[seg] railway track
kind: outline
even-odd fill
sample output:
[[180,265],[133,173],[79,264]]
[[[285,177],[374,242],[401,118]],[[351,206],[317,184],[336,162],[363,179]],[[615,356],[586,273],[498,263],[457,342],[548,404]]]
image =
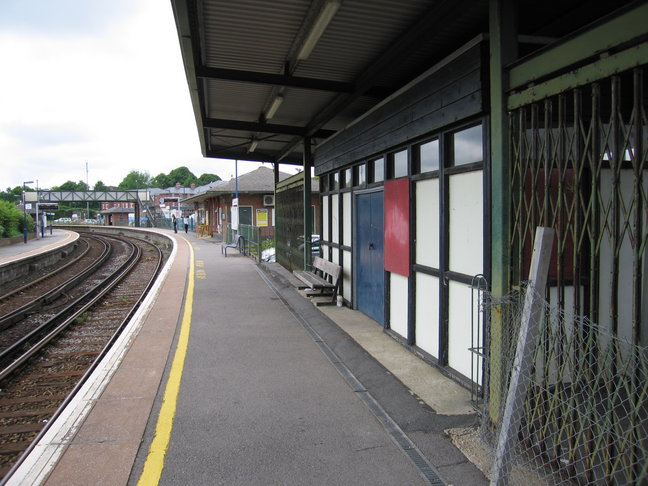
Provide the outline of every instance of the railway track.
[[[0,332],[0,477],[9,477],[12,469],[19,463],[77,391],[115,340],[136,309],[153,282],[162,264],[163,256],[161,250],[145,240],[105,235],[97,238],[107,247],[100,251],[98,259],[103,259],[103,264],[90,271],[83,270],[85,277],[68,286],[53,299],[45,298],[36,308],[23,313],[23,318],[6,325]],[[107,251],[110,258],[103,258]],[[66,281],[57,285],[68,285]]]

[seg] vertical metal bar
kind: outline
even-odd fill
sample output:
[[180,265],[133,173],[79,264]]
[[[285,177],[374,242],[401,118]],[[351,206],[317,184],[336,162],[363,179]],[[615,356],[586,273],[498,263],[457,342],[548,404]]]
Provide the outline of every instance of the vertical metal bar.
[[633,206],[634,210],[633,233],[634,244],[633,249],[633,299],[632,318],[634,345],[641,345],[642,290],[643,274],[642,260],[643,224],[644,209],[642,196],[643,176],[643,167],[642,160],[644,152],[642,130],[643,73],[640,68],[633,71],[633,106],[634,122],[632,128],[634,136],[634,146],[631,147],[633,168]]
[[613,154],[611,159],[613,176],[612,181],[612,189],[611,193],[612,201],[612,226],[613,231],[611,244],[613,251],[612,282],[610,291],[611,295],[610,315],[613,335],[617,336],[619,328],[618,313],[619,261],[619,256],[623,242],[621,235],[620,208],[620,177],[624,148],[620,138],[620,130],[618,117],[620,108],[620,83],[618,75],[611,78],[611,125],[613,145]]
[[519,154],[514,162],[517,168],[518,173],[517,190],[516,198],[518,203],[517,222],[517,264],[515,270],[515,279],[511,280],[517,284],[521,282],[523,273],[522,270],[524,261],[525,235],[525,228],[527,224],[531,224],[530,215],[531,201],[529,201],[527,207],[526,192],[527,173],[529,169],[526,163],[529,151],[527,141],[527,132],[529,129],[526,122],[527,114],[527,108],[523,107],[518,112],[518,120]]
[[445,169],[447,162],[450,158],[450,148],[452,145],[449,141],[449,136],[440,137],[440,150],[443,158],[443,162],[439,168],[440,218],[440,258],[439,262],[440,276],[439,288],[440,292],[439,319],[439,353],[438,360],[440,365],[444,366],[448,365],[449,355],[449,282],[446,274],[449,265],[449,177]]
[[[634,185],[633,193],[634,199],[634,243],[633,274],[633,326],[634,344],[638,346],[642,344],[641,328],[642,318],[642,307],[643,267],[642,263],[643,245],[643,225],[644,209],[642,195],[644,154],[642,126],[643,118],[642,110],[644,98],[643,86],[643,71],[637,67],[633,72],[634,153],[633,157]],[[638,431],[640,421],[638,385],[641,381],[641,375],[640,366],[636,366],[634,372],[630,378],[632,385],[631,401],[633,409],[630,414],[630,422],[632,442],[631,453],[633,460],[633,467],[634,477],[639,477],[641,468],[641,456],[639,444],[641,440]],[[639,361],[640,357],[638,355],[635,362]]]

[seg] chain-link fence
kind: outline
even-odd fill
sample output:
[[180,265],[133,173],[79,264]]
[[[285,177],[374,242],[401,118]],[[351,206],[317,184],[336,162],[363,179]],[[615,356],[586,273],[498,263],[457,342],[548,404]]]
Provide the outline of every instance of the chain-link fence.
[[[512,407],[511,413],[520,415],[519,429],[510,436],[515,438],[509,446],[514,448],[513,462],[517,477],[508,484],[542,484],[633,485],[648,484],[648,349],[627,342],[613,335],[610,331],[568,311],[549,306],[541,297],[538,333],[532,345],[533,351],[529,371],[519,378],[528,386],[527,394]],[[485,298],[484,309],[486,316],[495,313],[501,317],[504,329],[502,342],[490,349],[498,349],[502,356],[490,360],[488,368],[491,388],[506,393],[512,375],[520,324],[523,320],[524,292],[520,290],[500,299]],[[501,399],[501,405],[493,408],[494,400],[485,403],[482,437],[494,444],[500,432],[493,424],[503,422],[505,400]]]

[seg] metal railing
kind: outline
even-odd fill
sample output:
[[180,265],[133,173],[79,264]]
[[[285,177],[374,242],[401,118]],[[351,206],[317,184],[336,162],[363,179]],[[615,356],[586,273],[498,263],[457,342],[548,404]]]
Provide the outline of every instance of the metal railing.
[[224,241],[228,244],[233,242],[236,234],[240,235],[243,239],[243,249],[244,253],[258,261],[262,259],[264,250],[274,249],[274,227],[260,227],[243,224],[239,224],[238,231],[233,230],[228,223]]

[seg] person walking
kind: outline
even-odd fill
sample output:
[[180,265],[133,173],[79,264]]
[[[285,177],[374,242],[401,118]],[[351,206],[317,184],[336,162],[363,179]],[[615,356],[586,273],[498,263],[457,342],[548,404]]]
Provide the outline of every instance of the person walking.
[[189,220],[188,216],[185,215],[183,218],[184,227],[185,231],[185,233],[188,233],[189,224]]
[[177,233],[177,219],[174,213],[172,216],[172,223],[174,231],[174,233]]

